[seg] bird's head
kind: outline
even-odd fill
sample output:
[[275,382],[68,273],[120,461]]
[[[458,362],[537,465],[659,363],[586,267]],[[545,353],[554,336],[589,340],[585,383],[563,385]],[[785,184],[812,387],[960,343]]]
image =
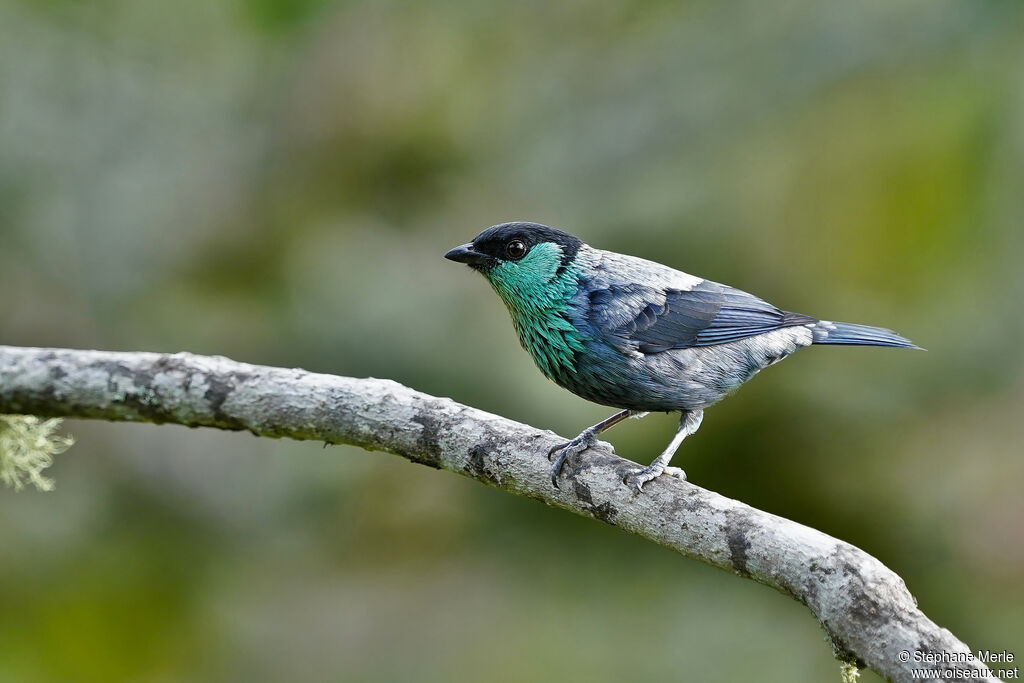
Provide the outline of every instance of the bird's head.
[[575,281],[571,268],[583,243],[572,235],[537,223],[513,222],[493,226],[480,233],[469,243],[456,247],[445,254],[445,258],[468,265],[485,276],[497,292],[512,309],[529,308],[550,299],[554,293],[565,291],[568,277]]

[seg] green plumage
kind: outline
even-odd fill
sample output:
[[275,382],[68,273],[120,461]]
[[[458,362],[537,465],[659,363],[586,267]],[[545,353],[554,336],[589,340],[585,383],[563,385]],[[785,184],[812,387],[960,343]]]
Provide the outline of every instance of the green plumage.
[[536,245],[522,260],[503,262],[484,273],[492,286],[508,308],[520,341],[545,376],[553,380],[567,372],[575,373],[575,354],[584,350],[583,336],[563,315],[578,287],[578,266],[570,264],[558,272],[561,265],[562,253],[558,245],[550,243]]

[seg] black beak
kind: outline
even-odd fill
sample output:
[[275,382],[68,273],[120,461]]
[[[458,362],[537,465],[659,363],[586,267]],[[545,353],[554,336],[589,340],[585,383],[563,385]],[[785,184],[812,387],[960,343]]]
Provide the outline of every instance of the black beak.
[[464,263],[473,267],[479,267],[491,264],[494,260],[492,257],[473,250],[472,243],[468,243],[452,249],[445,254],[445,258],[457,262]]

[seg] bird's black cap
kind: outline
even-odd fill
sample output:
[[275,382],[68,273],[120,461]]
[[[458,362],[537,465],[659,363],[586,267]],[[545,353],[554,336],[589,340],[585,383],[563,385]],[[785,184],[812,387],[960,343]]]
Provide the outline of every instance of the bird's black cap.
[[583,243],[577,237],[556,229],[541,224],[528,222],[509,222],[488,228],[475,237],[472,242],[455,248],[445,254],[446,258],[478,268],[487,267],[503,260],[509,260],[507,249],[509,244],[516,241],[521,242],[527,251],[535,245],[548,242],[558,244],[562,252],[561,264],[563,268],[572,262]]

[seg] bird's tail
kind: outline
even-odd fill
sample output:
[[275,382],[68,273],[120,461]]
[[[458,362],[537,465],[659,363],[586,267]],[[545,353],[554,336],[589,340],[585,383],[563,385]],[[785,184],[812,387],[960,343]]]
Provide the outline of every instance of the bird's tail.
[[920,348],[907,339],[890,330],[882,328],[848,323],[837,323],[829,321],[819,321],[811,327],[814,344],[833,345],[849,345],[890,347],[916,349]]

